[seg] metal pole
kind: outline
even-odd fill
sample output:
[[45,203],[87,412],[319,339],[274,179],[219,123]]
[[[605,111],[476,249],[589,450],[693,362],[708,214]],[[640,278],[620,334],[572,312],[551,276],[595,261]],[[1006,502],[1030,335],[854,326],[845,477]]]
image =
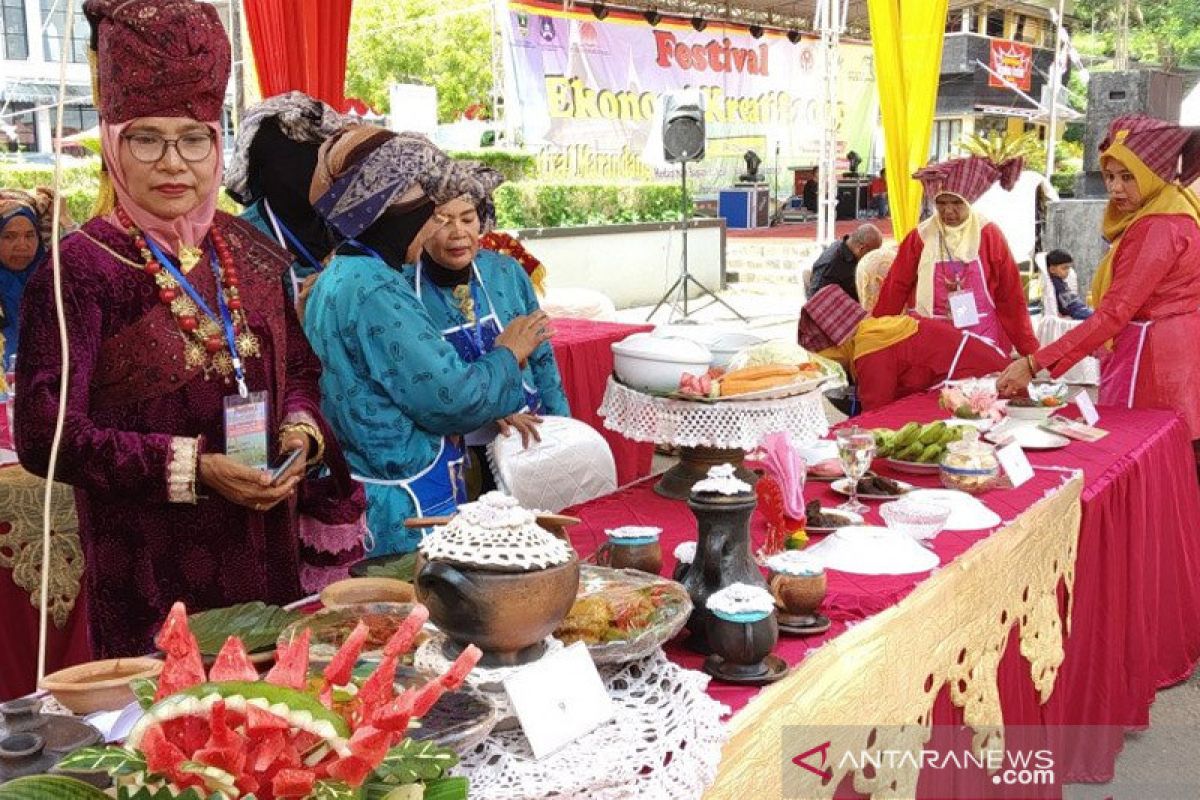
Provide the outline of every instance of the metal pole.
[[681,179],[682,183],[681,202],[681,217],[683,228],[682,253],[682,278],[681,285],[682,295],[683,317],[686,321],[689,315],[688,308],[688,289],[689,267],[688,257],[689,207],[687,192],[687,163],[685,159],[681,164]]
[[1055,39],[1054,58],[1051,77],[1050,109],[1046,161],[1046,176],[1049,180],[1054,173],[1055,165],[1058,114],[1058,97],[1060,92],[1062,71],[1059,67],[1059,60],[1063,45],[1063,17],[1065,0],[1059,0],[1057,15],[1055,19]]
[[818,240],[822,245],[831,242],[836,236],[837,177],[836,169],[837,150],[837,63],[839,34],[841,25],[840,12],[841,4],[836,0],[817,0],[817,18],[821,39],[824,84],[821,108],[822,124],[819,172],[819,201]]

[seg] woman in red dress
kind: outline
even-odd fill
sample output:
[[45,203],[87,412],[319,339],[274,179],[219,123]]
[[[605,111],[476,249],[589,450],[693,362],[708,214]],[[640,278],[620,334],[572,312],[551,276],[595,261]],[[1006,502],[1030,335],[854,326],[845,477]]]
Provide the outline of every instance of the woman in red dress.
[[1145,116],[1131,115],[1115,119],[1101,147],[1101,165],[1109,197],[1103,224],[1104,237],[1112,243],[1093,278],[1091,304],[1097,309],[1092,317],[1055,342],[1010,365],[1000,378],[1000,391],[1010,394],[1023,390],[1041,368],[1057,378],[1085,356],[1101,352],[1100,404],[1175,409],[1185,418],[1200,457],[1200,287],[1200,199],[1186,186],[1200,176],[1200,129],[1189,129]]
[[[1007,354],[1014,348],[1023,355],[1034,352],[1039,346],[1030,319],[1018,269],[1002,231],[970,206],[998,181],[1009,190],[1021,173],[1022,159],[1014,159],[997,166],[986,158],[974,156],[953,160],[923,168],[914,174],[936,206],[936,212],[904,238],[872,313],[877,317],[903,314],[911,308],[918,316],[952,321],[955,326],[987,339]],[[952,318],[953,307],[972,306],[979,320],[974,323]]]

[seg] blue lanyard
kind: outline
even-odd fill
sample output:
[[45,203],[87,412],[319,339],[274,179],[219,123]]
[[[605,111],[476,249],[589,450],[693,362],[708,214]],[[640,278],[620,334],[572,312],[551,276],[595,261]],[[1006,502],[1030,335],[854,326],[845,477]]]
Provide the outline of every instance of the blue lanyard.
[[[478,292],[478,283],[472,274],[468,281],[475,313],[474,329],[467,329],[469,337],[474,345],[474,350],[476,359],[483,357],[486,353],[482,332],[483,309]],[[429,284],[439,299],[446,311],[448,316],[454,316],[454,310],[447,300],[441,288],[430,279]],[[465,315],[459,310],[460,315],[464,317],[466,323]]]
[[290,246],[292,252],[304,261],[318,273],[323,271],[324,265],[317,260],[307,248],[279,217],[274,213],[269,204],[264,199],[264,206],[272,222],[283,235],[287,242],[280,242],[281,245]]
[[240,396],[246,398],[249,394],[241,359],[238,353],[236,339],[231,312],[226,304],[222,289],[220,268],[215,253],[210,250],[209,257],[215,280],[217,301],[220,315],[214,314],[206,302],[170,258],[166,256],[152,238],[145,236],[147,245],[158,261],[202,312],[211,320],[221,325],[231,357]]

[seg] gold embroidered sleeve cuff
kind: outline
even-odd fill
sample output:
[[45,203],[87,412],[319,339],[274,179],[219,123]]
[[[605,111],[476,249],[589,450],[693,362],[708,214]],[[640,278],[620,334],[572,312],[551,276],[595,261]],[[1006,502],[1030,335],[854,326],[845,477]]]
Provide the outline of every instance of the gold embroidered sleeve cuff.
[[171,449],[167,467],[167,498],[169,502],[195,504],[197,500],[197,480],[199,445],[199,440],[185,437],[173,437],[171,441]]

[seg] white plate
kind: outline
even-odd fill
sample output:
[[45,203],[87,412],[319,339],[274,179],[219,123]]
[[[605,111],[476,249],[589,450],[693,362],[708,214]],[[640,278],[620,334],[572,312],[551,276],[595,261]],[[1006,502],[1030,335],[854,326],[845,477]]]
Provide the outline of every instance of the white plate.
[[894,469],[900,472],[911,474],[927,475],[938,474],[940,470],[938,463],[930,463],[903,461],[891,458],[885,458],[884,461]]
[[810,546],[803,551],[826,568],[848,573],[871,575],[900,575],[927,572],[941,564],[938,555],[908,536],[896,530],[878,526],[851,526],[840,529],[822,541]]
[[989,433],[984,438],[993,443],[1001,446],[1015,442],[1024,450],[1034,451],[1053,450],[1064,448],[1070,444],[1071,440],[1065,437],[1042,429],[1031,424],[1016,424],[1004,426]]
[[958,531],[971,531],[991,528],[1001,524],[1002,518],[979,500],[968,493],[949,489],[918,489],[906,495],[908,499],[942,505],[951,509],[951,514],[943,530]]
[[[893,500],[906,495],[914,489],[913,485],[899,480],[894,481],[904,490],[901,494],[894,495],[886,494],[871,494],[857,493],[857,499],[880,500]],[[836,492],[848,497],[850,496],[850,488],[851,482],[849,478],[843,478],[832,482],[832,489]]]
[[822,513],[827,515],[839,517],[844,521],[836,527],[822,527],[806,526],[806,531],[810,533],[830,533],[847,526],[854,525],[858,525],[864,522],[864,518],[859,514],[834,508],[822,509]]

